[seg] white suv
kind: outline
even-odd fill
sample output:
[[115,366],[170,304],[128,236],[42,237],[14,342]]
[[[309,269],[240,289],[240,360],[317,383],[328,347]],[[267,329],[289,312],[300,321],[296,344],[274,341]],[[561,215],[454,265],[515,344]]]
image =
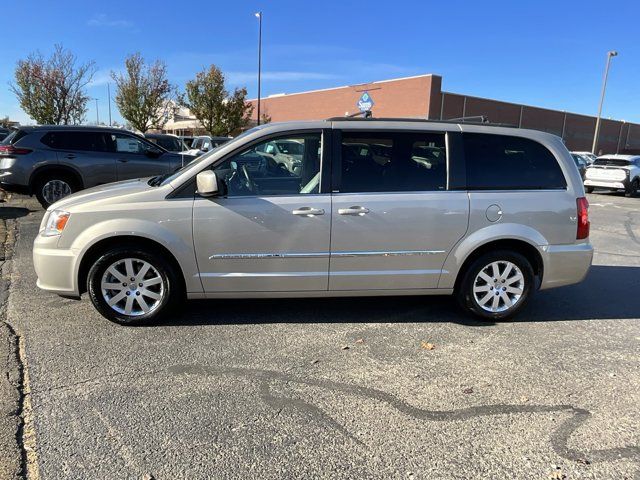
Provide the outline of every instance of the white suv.
[[601,156],[590,166],[586,170],[584,183],[587,193],[592,193],[595,188],[602,188],[614,190],[624,189],[627,197],[636,196],[640,190],[640,156],[626,155],[616,155]]

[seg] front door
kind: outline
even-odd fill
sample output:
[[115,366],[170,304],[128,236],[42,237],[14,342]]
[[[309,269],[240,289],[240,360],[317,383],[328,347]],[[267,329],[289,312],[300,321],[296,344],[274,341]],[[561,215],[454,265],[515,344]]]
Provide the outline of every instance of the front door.
[[466,191],[447,191],[447,156],[444,133],[431,133],[361,132],[344,130],[341,141],[341,163],[333,200],[330,273],[329,290],[396,290],[436,288],[446,255],[467,230],[469,202]]
[[233,154],[213,168],[220,182],[226,190],[226,195],[213,198],[195,197],[193,218],[194,242],[203,289],[208,293],[241,292],[271,292],[326,291],[328,286],[329,246],[330,241],[331,197],[320,189],[322,146],[322,133],[289,134],[286,138],[300,142],[304,151],[301,169],[295,172],[274,161],[273,156],[263,154],[265,140]]
[[164,153],[151,143],[131,135],[123,133],[110,134],[111,148],[115,153],[118,180],[126,180],[136,178],[143,178],[172,172],[179,166],[174,159],[174,155],[168,153]]

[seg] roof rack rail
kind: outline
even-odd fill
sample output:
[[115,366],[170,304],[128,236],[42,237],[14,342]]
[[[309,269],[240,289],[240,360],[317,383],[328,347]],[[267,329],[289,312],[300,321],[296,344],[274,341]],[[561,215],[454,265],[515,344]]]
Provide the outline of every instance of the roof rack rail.
[[326,121],[338,122],[341,121],[366,121],[370,122],[383,121],[406,122],[438,123],[453,124],[471,124],[498,127],[519,128],[517,125],[502,123],[491,123],[486,116],[466,117],[443,120],[422,118],[380,117],[365,116],[364,118],[359,118],[354,115],[361,115],[358,112],[357,114],[348,116],[327,118]]

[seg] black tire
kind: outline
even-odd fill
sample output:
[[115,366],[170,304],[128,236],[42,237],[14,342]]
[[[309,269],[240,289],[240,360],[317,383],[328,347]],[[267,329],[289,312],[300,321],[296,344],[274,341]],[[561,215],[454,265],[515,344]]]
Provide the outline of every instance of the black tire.
[[[509,319],[518,313],[525,305],[535,290],[535,275],[531,264],[524,256],[516,252],[507,250],[500,250],[482,255],[470,264],[462,274],[463,275],[456,292],[457,300],[463,309],[487,321],[499,321]],[[524,284],[520,296],[513,306],[501,311],[494,312],[485,310],[476,299],[473,290],[476,279],[482,270],[494,262],[509,262],[516,266],[522,274]],[[496,295],[501,296],[499,287]],[[491,291],[495,291],[493,285],[490,285]],[[505,308],[506,303],[500,300]]]
[[594,187],[585,187],[585,192],[589,194],[593,193],[594,189]]
[[81,189],[78,183],[73,176],[64,172],[53,172],[47,173],[45,172],[36,179],[34,183],[34,192],[41,205],[46,209],[54,202],[47,200],[45,192],[45,187],[52,182],[56,181],[61,182],[69,187],[69,191],[68,195],[72,194]]
[[637,196],[639,191],[640,191],[640,179],[636,178],[637,179],[634,179],[630,186],[625,192],[625,196],[628,197],[635,197]]
[[[185,297],[184,286],[180,275],[170,261],[157,254],[149,252],[133,246],[121,246],[112,249],[101,255],[90,268],[87,280],[87,290],[92,303],[101,315],[112,322],[124,325],[152,324],[162,319],[182,303]],[[162,280],[161,298],[153,309],[146,313],[140,312],[130,315],[112,308],[108,303],[103,294],[101,283],[107,269],[116,263],[126,259],[134,259],[144,262],[148,262]],[[132,303],[136,300],[138,311],[142,308],[134,295],[140,295],[141,291],[144,299],[144,289],[140,287],[140,292],[134,290],[128,293],[131,284],[127,287],[119,290],[127,290],[126,296],[122,298],[126,304],[128,295],[133,298]],[[106,291],[112,298],[116,296],[117,291]],[[123,309],[121,301],[114,306]],[[156,287],[153,293],[157,294],[161,287]],[[135,281],[133,287],[137,288]]]

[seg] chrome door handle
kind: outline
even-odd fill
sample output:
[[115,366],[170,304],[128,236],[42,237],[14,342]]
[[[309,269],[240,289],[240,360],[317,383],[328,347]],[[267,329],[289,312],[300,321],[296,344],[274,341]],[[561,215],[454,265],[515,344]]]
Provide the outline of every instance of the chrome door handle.
[[65,158],[70,159],[75,159],[76,157],[76,155],[72,154],[67,154]]
[[342,208],[338,209],[338,214],[343,215],[356,215],[361,216],[366,214],[370,212],[371,211],[367,208],[360,206],[352,206],[348,208]]
[[124,159],[120,158],[122,159],[118,159],[118,162],[123,163],[127,163],[128,161],[128,159]]
[[293,210],[292,213],[294,215],[304,216],[308,216],[323,215],[326,211],[323,209],[314,208],[310,207],[300,207],[300,208]]

